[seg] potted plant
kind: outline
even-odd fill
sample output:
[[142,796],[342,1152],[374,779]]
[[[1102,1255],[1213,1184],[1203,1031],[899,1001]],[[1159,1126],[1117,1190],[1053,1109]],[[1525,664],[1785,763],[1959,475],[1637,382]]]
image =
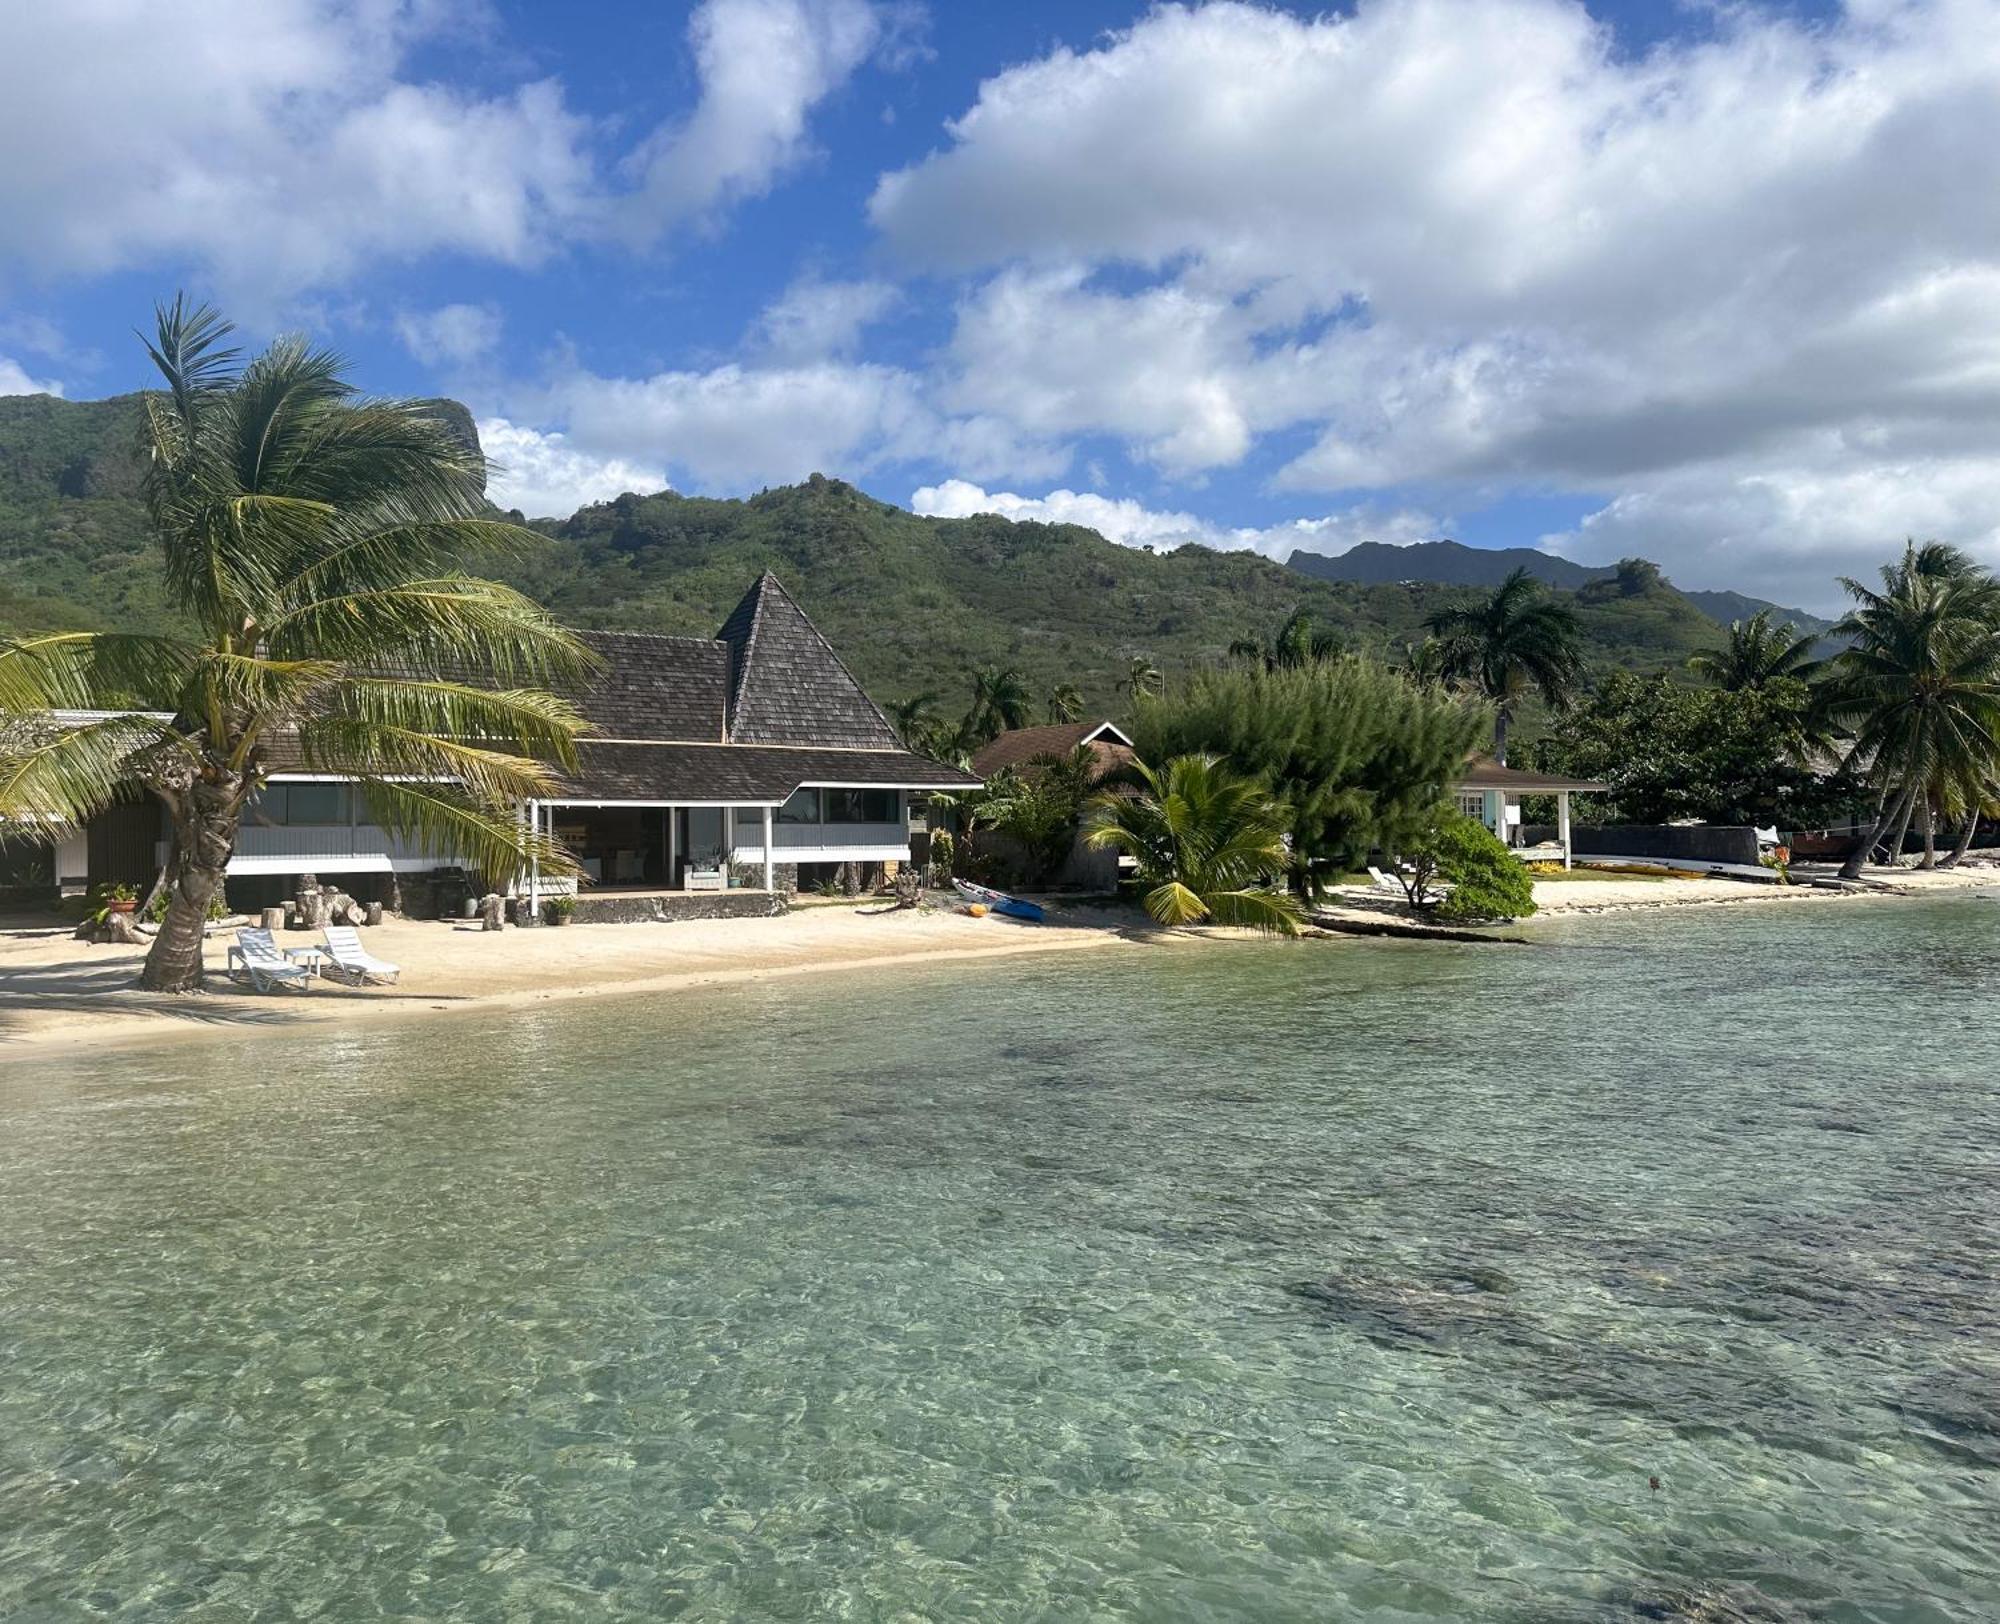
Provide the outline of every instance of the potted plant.
[[100,888],[99,897],[103,914],[133,913],[136,909],[138,899],[135,888],[126,884],[116,884]]
[[562,894],[547,899],[544,904],[545,917],[550,925],[560,926],[569,925],[576,905],[576,896],[569,894]]

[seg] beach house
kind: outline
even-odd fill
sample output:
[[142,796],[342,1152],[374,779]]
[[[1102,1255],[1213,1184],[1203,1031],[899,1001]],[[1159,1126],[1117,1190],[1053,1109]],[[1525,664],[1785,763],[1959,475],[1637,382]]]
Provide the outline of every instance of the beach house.
[[[770,897],[833,875],[842,864],[885,865],[908,860],[910,799],[927,791],[977,787],[979,777],[911,753],[838,655],[774,575],[766,572],[752,586],[712,639],[597,630],[580,634],[602,666],[572,697],[592,727],[559,794],[520,806],[523,823],[557,837],[582,864],[585,896],[754,891]],[[309,874],[368,900],[464,865],[458,855],[400,838],[371,821],[365,787],[338,773],[314,772],[278,739],[266,748],[266,781],[245,814],[228,872],[230,903],[239,909],[277,901]],[[137,791],[63,842],[40,868],[41,882],[70,894],[109,884],[149,885],[166,853],[161,809]],[[565,887],[533,871],[476,878],[533,904]]]

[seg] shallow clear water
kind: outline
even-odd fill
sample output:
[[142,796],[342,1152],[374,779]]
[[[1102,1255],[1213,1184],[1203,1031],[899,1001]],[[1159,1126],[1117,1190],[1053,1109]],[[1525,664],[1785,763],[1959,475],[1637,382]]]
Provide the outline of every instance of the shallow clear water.
[[0,1060],[0,1616],[823,1619],[1988,1619],[2000,1614],[2000,1014],[2000,900],[1733,910],[1545,926],[1531,949],[1354,943],[1162,949],[837,976],[362,1035],[207,1039],[62,1065]]

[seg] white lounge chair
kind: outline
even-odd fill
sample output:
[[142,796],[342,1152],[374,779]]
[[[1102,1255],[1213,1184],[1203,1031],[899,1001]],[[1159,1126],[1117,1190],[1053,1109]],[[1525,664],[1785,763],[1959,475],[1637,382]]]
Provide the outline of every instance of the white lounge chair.
[[393,984],[401,973],[398,965],[372,956],[363,945],[356,929],[351,926],[327,926],[324,931],[326,959],[322,973],[356,987],[374,981]]
[[234,979],[248,979],[255,991],[268,992],[279,986],[307,990],[314,972],[309,965],[300,963],[277,947],[271,930],[258,928],[242,928],[237,931],[237,944],[227,950],[226,971]]
[[1366,869],[1376,890],[1404,900],[1407,894],[1403,885],[1378,867],[1371,864]]

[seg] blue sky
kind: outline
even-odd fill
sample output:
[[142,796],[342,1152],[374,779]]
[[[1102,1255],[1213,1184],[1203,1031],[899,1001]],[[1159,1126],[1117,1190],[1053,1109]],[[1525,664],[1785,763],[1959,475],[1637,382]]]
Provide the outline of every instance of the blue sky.
[[1078,518],[1126,542],[1337,551],[1360,539],[1544,546],[1593,561],[1643,552],[1688,586],[1736,586],[1812,606],[1913,532],[2000,550],[2000,219],[1989,163],[2000,128],[2000,0],[1882,0],[1757,6],[1560,0],[1371,0],[1356,7],[800,0],[550,6],[503,0],[193,0],[184,8],[85,0],[0,17],[0,390],[100,396],[147,382],[132,328],[176,285],[222,302],[254,338],[302,326],[344,351],[367,389],[464,398],[505,470],[498,494],[545,513],[635,486],[731,495],[821,470],[922,510]]

